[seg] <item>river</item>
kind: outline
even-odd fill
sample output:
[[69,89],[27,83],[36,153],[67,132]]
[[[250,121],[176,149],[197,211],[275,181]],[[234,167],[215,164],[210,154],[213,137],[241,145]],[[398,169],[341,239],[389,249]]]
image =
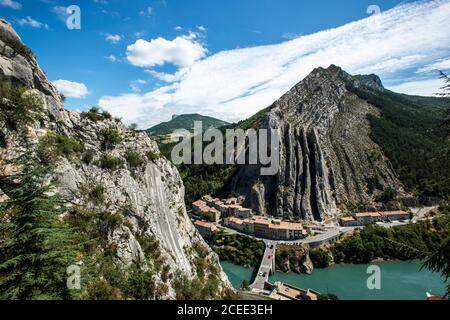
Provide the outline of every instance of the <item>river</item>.
[[[316,269],[312,275],[301,275],[294,273],[285,274],[277,273],[270,277],[270,282],[282,281],[301,288],[310,288],[318,291],[324,293],[330,292],[335,294],[342,300],[396,300],[400,299],[413,300],[425,300],[427,291],[437,295],[443,295],[445,292],[445,286],[444,281],[441,276],[426,269],[420,270],[421,265],[418,261],[410,262],[404,262],[397,261],[393,262],[379,262],[373,264],[379,266],[381,271],[381,290],[369,290],[367,287],[367,280],[370,275],[366,273],[368,265],[345,264],[335,265],[325,269]],[[228,262],[221,262],[223,268],[234,287],[239,288],[244,279],[251,282],[254,270],[235,265]]]

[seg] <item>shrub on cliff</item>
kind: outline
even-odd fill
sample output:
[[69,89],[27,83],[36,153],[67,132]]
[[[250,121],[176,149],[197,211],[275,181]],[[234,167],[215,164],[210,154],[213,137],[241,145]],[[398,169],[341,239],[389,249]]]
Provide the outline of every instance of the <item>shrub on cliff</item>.
[[94,122],[102,121],[104,120],[108,120],[112,119],[112,115],[108,112],[106,111],[102,111],[102,113],[98,107],[93,107],[87,112],[83,112],[81,113],[81,117],[82,119],[86,119],[86,118]]
[[144,160],[139,153],[136,152],[130,149],[128,149],[125,154],[125,158],[130,168],[134,169],[144,164]]
[[9,130],[17,130],[19,127],[29,125],[42,119],[44,115],[44,111],[43,102],[41,98],[31,93],[27,92],[26,88],[13,87],[3,84],[0,87],[0,123],[3,123]]
[[123,165],[123,161],[119,158],[111,155],[105,155],[102,155],[97,164],[100,168],[107,170],[114,171],[118,169]]
[[45,136],[41,138],[37,149],[37,153],[40,159],[45,163],[49,164],[57,161],[61,157],[71,158],[80,154],[85,149],[82,143],[64,134],[57,133],[53,132],[48,132]]
[[122,139],[118,131],[113,129],[103,129],[99,132],[102,137],[103,141],[103,148],[106,149],[110,147],[112,147],[118,144],[122,141]]

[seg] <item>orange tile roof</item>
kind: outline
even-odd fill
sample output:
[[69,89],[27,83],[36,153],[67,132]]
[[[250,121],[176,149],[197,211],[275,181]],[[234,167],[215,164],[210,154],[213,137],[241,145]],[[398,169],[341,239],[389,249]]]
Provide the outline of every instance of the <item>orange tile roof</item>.
[[272,223],[269,220],[260,218],[257,218],[253,220],[254,222],[255,223],[265,225],[269,225]]
[[387,211],[385,212],[379,212],[382,216],[389,215],[405,215],[409,213],[402,211]]
[[201,220],[196,220],[194,224],[200,226],[210,229],[215,229],[216,227],[216,226],[212,224]]
[[354,221],[356,220],[352,217],[341,217],[340,219],[343,221]]
[[246,221],[233,217],[226,218],[226,221],[229,222],[230,222],[241,225],[242,224]]
[[194,202],[193,201],[193,205],[198,206],[204,206],[207,204],[202,200],[198,200]]
[[276,229],[280,229],[297,230],[302,230],[303,228],[303,226],[299,223],[286,222],[282,221],[280,225],[273,224],[269,227]]
[[271,221],[267,219],[262,218],[246,219],[243,220],[238,218],[233,217],[225,219],[230,222],[232,222],[238,224],[259,224],[267,226],[269,229],[278,230],[303,230],[303,228],[302,224],[298,223],[294,223],[288,222],[283,221],[278,224],[276,224]]
[[360,213],[356,213],[355,216],[358,217],[380,217],[381,215],[377,212],[362,212]]

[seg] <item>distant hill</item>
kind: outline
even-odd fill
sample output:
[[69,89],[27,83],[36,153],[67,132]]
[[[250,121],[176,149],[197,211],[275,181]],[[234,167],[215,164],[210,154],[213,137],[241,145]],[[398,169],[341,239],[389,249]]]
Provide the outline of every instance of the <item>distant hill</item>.
[[224,126],[229,125],[229,123],[212,117],[204,116],[197,114],[185,114],[183,115],[174,115],[171,121],[161,123],[147,130],[147,133],[152,136],[156,136],[167,135],[178,129],[193,130],[195,120],[196,121],[203,121],[203,129],[205,130],[209,128],[218,128]]

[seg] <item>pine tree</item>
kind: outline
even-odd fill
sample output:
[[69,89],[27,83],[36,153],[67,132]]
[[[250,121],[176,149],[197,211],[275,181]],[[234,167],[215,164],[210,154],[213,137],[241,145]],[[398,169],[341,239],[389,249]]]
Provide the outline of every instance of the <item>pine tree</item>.
[[45,181],[52,168],[41,164],[27,144],[26,152],[10,162],[17,170],[11,175],[0,177],[0,183],[1,189],[8,199],[0,204],[0,299],[65,299],[70,298],[70,293],[66,286],[66,268],[74,262],[75,250],[71,243],[70,231],[60,218],[64,203],[61,198],[54,191],[54,185]]
[[[425,267],[435,272],[440,272],[446,283],[447,283],[450,277],[450,237],[447,237],[438,247],[435,251],[428,255],[424,264],[424,268]],[[450,296],[450,285],[447,285],[447,289],[446,296]],[[450,225],[447,225],[449,229]]]
[[[446,227],[448,232],[445,240],[438,246],[436,250],[428,255],[425,260],[424,267],[428,268],[433,271],[441,273],[445,280],[446,283],[450,277],[450,222],[447,212],[446,219]],[[450,77],[449,77],[441,71],[440,74],[440,78],[444,81],[445,85],[441,89],[445,92],[440,95],[449,100],[449,107],[446,111],[446,117],[442,124],[442,125],[447,131],[450,137]],[[448,285],[446,295],[450,297],[450,285]],[[447,157],[450,153],[450,149],[448,146],[446,151]]]
[[447,98],[449,102],[448,108],[447,108],[444,121],[443,121],[442,125],[446,130],[450,137],[450,77],[441,71],[440,72],[440,77],[444,82],[444,86],[440,89],[444,91],[443,93],[440,93],[440,96]]

